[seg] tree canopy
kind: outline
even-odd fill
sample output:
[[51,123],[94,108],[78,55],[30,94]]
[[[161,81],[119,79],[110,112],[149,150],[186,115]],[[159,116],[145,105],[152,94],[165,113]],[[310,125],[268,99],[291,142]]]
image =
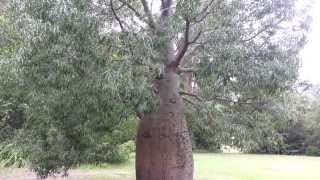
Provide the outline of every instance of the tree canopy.
[[0,32],[5,35],[0,37],[0,100],[1,106],[0,119],[15,130],[9,141],[13,141],[26,152],[34,170],[42,177],[64,170],[68,170],[72,165],[85,162],[121,161],[120,152],[125,143],[133,139],[136,128],[136,119],[145,113],[156,111],[161,103],[155,81],[162,78],[167,68],[174,67],[179,77],[178,91],[186,105],[185,111],[197,145],[208,148],[208,144],[218,147],[222,144],[233,144],[249,152],[261,147],[261,140],[269,144],[279,141],[277,129],[283,122],[279,119],[290,119],[284,104],[285,93],[291,90],[298,76],[298,69],[300,64],[299,51],[306,41],[305,34],[308,29],[308,16],[299,10],[296,0],[235,1],[231,0],[191,0],[163,1],[156,11],[151,1],[111,0],[12,0],[5,16],[0,17]]

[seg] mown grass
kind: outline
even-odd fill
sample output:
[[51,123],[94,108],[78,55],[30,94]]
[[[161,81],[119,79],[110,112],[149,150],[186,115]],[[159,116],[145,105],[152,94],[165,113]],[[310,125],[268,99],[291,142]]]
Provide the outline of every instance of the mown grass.
[[263,155],[223,154],[195,154],[195,169],[196,179],[201,180],[320,180],[320,158],[300,156],[287,156],[267,155]]
[[[320,157],[292,156],[264,155],[227,154],[198,153],[194,155],[195,163],[195,180],[320,180]],[[132,157],[129,162],[123,164],[117,165],[101,164],[103,165],[83,165],[73,170],[69,179],[86,180],[134,180],[134,157]],[[73,177],[72,175],[77,175]],[[82,175],[86,177],[81,177]]]
[[[320,157],[292,156],[266,155],[225,154],[199,153],[194,155],[195,161],[195,179],[198,180],[320,180]],[[116,166],[98,167],[97,166],[91,167],[81,167],[81,169],[107,169],[112,172],[107,173],[114,177],[107,178],[106,175],[98,175],[91,178],[91,180],[127,180],[134,180],[134,162],[132,158],[128,163]]]

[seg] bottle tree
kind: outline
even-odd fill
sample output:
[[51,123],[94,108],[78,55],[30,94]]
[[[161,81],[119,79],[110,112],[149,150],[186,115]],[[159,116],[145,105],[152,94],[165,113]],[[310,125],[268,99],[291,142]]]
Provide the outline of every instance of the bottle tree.
[[[136,142],[136,180],[193,180],[193,163],[191,138],[185,118],[184,102],[198,105],[205,109],[218,102],[230,104],[255,104],[267,94],[274,94],[280,90],[288,88],[296,77],[299,63],[298,53],[304,42],[305,22],[297,14],[295,0],[246,1],[224,0],[100,0],[93,1],[87,0],[29,0],[25,1],[15,0],[11,6],[17,29],[20,33],[24,46],[18,54],[22,77],[26,85],[39,101],[32,102],[30,111],[35,111],[39,122],[43,122],[40,118],[46,118],[45,126],[54,128],[70,143],[75,136],[83,133],[75,121],[68,121],[67,126],[64,122],[64,118],[77,119],[79,123],[89,124],[85,132],[94,134],[92,123],[107,122],[110,114],[114,123],[117,114],[120,118],[132,113],[140,119]],[[67,143],[69,147],[61,147],[62,151],[78,151],[80,147]],[[61,163],[44,168],[69,167],[70,163],[65,166],[63,157]],[[66,109],[55,101],[56,97],[65,100]],[[77,133],[68,131],[76,126]],[[73,101],[74,96],[80,100],[78,104]],[[35,161],[35,167],[41,161]],[[98,138],[91,135],[89,139]],[[96,119],[94,114],[101,115]],[[209,113],[207,117],[214,119]],[[91,102],[93,97],[97,102]],[[34,128],[35,132],[42,130]],[[102,112],[113,112],[108,114]]]

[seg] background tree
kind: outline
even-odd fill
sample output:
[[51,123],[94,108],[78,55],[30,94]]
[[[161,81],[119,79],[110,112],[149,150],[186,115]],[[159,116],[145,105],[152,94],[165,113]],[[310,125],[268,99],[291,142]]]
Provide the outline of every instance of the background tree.
[[283,135],[284,143],[283,154],[299,154],[316,155],[320,155],[319,136],[319,124],[320,120],[319,115],[319,87],[317,86],[308,85],[297,88],[294,94],[291,95],[291,101],[292,107],[291,111],[294,115],[290,122],[287,126],[283,126],[279,128],[279,132]]
[[24,164],[26,159],[25,155],[19,146],[14,142],[15,136],[23,126],[26,119],[25,116],[25,112],[27,99],[26,94],[23,89],[18,74],[17,62],[13,60],[16,52],[21,44],[19,39],[14,29],[10,25],[11,23],[7,15],[1,13],[0,14],[0,35],[1,33],[0,42],[0,143],[1,150],[0,153],[1,165],[16,165],[20,166]]

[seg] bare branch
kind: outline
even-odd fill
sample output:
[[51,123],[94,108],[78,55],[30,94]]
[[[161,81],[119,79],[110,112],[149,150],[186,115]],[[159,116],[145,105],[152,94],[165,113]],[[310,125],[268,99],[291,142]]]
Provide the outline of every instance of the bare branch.
[[199,71],[199,69],[193,68],[179,68],[178,71],[179,75],[181,73],[195,73]]
[[200,30],[194,38],[194,39],[188,42],[188,44],[191,44],[196,43],[196,42],[200,37],[202,33],[202,30]]
[[178,67],[180,64],[188,49],[191,44],[196,43],[196,42],[200,37],[202,33],[202,30],[200,30],[194,38],[190,41],[189,39],[190,33],[190,29],[191,23],[189,19],[187,18],[185,18],[185,27],[184,38],[181,46],[178,51],[178,53],[175,58],[175,60],[168,66],[174,67]]
[[198,105],[194,102],[184,97],[182,99],[189,103],[190,104],[194,106],[196,106]]
[[215,0],[212,0],[201,10],[200,15],[206,13],[204,12],[208,12],[209,7],[212,5]]
[[150,21],[145,20],[144,16],[136,9],[128,2],[124,0],[119,0],[122,4],[123,5],[124,5],[133,12],[136,17],[143,22],[144,22],[150,26],[151,28],[155,28],[156,27],[154,22],[152,20],[151,22],[153,23],[150,23]]
[[240,105],[255,105],[256,103],[252,101],[252,102],[247,101],[250,100],[252,99],[250,98],[244,100],[238,101],[240,100],[236,101],[229,98],[219,97],[217,96],[209,98],[211,99],[206,99],[206,100],[198,95],[196,94],[191,93],[183,91],[180,91],[179,94],[183,96],[189,96],[194,98],[199,101],[205,103],[203,102],[217,101],[227,103],[232,103]]
[[286,19],[283,19],[285,18],[281,19],[275,23],[267,25],[263,28],[258,31],[257,33],[250,37],[246,39],[242,40],[242,42],[246,42],[250,41],[254,39],[261,34],[268,30],[274,26],[278,25]]
[[188,50],[189,42],[190,25],[190,21],[187,17],[185,20],[185,25],[186,23],[185,27],[184,38],[183,43],[181,47],[180,49],[179,47],[178,53],[175,58],[174,61],[168,66],[174,67],[178,67],[178,66],[180,63],[183,57],[187,51]]
[[[215,3],[215,6],[217,6],[225,1],[223,0],[210,0],[208,4],[203,7],[203,8],[197,16],[193,18],[193,22],[195,23],[199,23],[205,20],[208,16],[209,15],[212,13],[209,8]],[[216,1],[218,2],[215,2]]]
[[183,100],[196,107],[202,106],[207,111],[209,119],[210,120],[209,123],[210,126],[214,126],[216,123],[214,120],[214,116],[210,110],[207,106],[203,106],[200,104],[198,104],[187,98],[183,97],[182,98]]
[[166,17],[169,15],[170,10],[173,3],[172,0],[161,0],[161,18]]
[[184,95],[188,96],[193,97],[199,101],[203,102],[203,99],[197,95],[192,93],[181,91],[179,93],[180,95]]
[[118,15],[117,15],[113,5],[113,0],[110,0],[110,4],[112,12],[120,27],[123,33],[125,30],[121,20]]
[[117,8],[114,8],[115,11],[117,11],[123,8],[125,5],[123,2],[122,5]]
[[202,48],[204,48],[204,45],[202,44],[196,44],[195,46],[191,46],[188,51],[184,56],[180,63],[181,66],[182,64],[182,66],[186,64],[189,61],[193,59],[193,56],[194,58],[197,54],[197,51]]
[[198,19],[196,17],[194,20],[195,23],[199,23],[203,21],[207,18],[210,13],[211,12],[205,12],[205,14],[201,15],[203,16]]
[[170,5],[171,6],[161,8],[160,11],[161,14],[165,12],[176,8],[176,6]]
[[194,18],[194,22],[198,23],[203,21],[210,13],[210,11],[208,11],[209,7],[212,5],[215,0],[211,0],[200,12],[198,15],[199,16]]
[[143,16],[129,3],[124,0],[119,0],[119,1],[132,11],[133,11],[136,16],[141,20],[143,20]]
[[141,0],[141,2],[143,6],[144,11],[148,19],[148,23],[151,28],[156,29],[156,23],[155,23],[153,18],[152,15],[152,14],[149,8],[146,0]]

